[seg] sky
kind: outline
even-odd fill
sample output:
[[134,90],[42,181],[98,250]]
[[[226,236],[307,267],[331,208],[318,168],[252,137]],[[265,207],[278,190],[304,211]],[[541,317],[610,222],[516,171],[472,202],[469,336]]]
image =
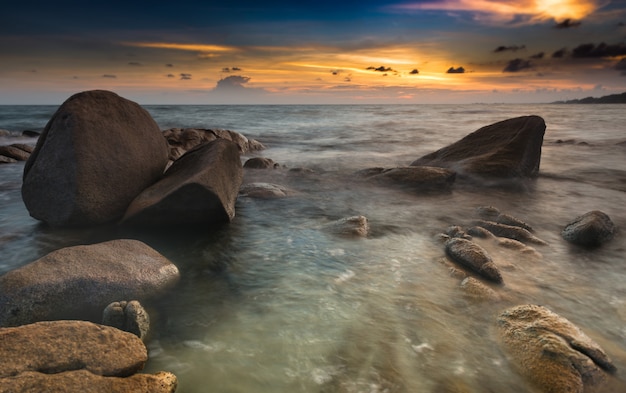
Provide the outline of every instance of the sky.
[[626,0],[390,0],[192,1],[35,1],[24,0],[5,3],[0,14],[0,105],[23,104],[59,104],[76,92],[95,89],[109,90],[141,104],[387,104],[540,103],[626,92]]

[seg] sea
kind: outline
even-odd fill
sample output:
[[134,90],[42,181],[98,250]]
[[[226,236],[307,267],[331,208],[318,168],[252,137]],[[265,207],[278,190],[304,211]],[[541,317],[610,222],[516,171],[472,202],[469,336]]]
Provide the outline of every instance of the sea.
[[[296,194],[279,200],[238,197],[234,221],[219,228],[164,228],[156,231],[126,230],[114,228],[52,229],[31,218],[22,201],[20,191],[24,163],[0,164],[0,274],[16,269],[59,248],[125,237],[142,240],[174,262],[181,272],[181,282],[164,296],[145,304],[151,319],[151,332],[146,342],[150,355],[144,372],[171,371],[179,378],[178,392],[253,393],[532,392],[537,391],[516,369],[497,339],[496,318],[505,309],[522,304],[540,304],[570,320],[605,350],[619,371],[609,379],[604,392],[626,391],[626,105],[507,104],[476,104],[468,105],[316,105],[199,106],[144,105],[162,129],[177,127],[232,129],[264,144],[266,149],[243,156],[242,161],[254,156],[269,157],[282,166],[272,170],[246,170],[245,182],[264,181],[290,187]],[[520,182],[516,186],[458,180],[449,192],[423,193],[363,182],[354,173],[365,168],[406,166],[415,159],[454,142],[486,125],[521,115],[540,115],[547,123],[538,178]],[[529,224],[547,245],[531,245],[533,253],[507,248],[493,240],[477,239],[501,269],[505,285],[494,287],[502,301],[481,301],[467,295],[446,259],[440,234],[452,225],[469,226],[480,206],[492,206]],[[559,233],[567,223],[592,209],[605,212],[619,228],[615,237],[597,249],[584,249],[564,241]],[[22,130],[42,130],[57,106],[0,106],[0,128],[11,132],[0,143],[35,143],[35,139],[22,136]],[[367,216],[371,230],[366,238],[343,238],[325,229],[336,220],[357,215]]]

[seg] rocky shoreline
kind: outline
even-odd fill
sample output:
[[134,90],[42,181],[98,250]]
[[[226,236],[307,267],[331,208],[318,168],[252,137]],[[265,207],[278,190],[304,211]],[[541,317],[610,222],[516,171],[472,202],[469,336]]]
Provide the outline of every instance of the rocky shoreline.
[[[280,184],[258,181],[264,173],[285,173],[304,176],[312,172],[305,168],[286,168],[266,157],[252,157],[242,164],[242,156],[264,149],[262,144],[229,130],[178,128],[161,131],[143,107],[107,91],[90,91],[73,95],[59,108],[37,140],[36,147],[3,146],[0,154],[10,160],[26,159],[22,196],[30,215],[53,228],[84,228],[104,225],[142,227],[163,230],[189,225],[218,228],[234,219],[236,198],[289,198],[299,193]],[[0,379],[0,392],[21,392],[62,387],[67,391],[175,392],[177,377],[170,373],[140,374],[148,356],[142,341],[149,328],[149,317],[140,303],[165,295],[180,280],[177,266],[152,248],[136,240],[121,239],[100,243],[63,248],[0,277]],[[508,273],[476,240],[487,238],[528,258],[541,257],[540,248],[548,243],[534,235],[532,225],[490,206],[478,208],[476,217],[467,226],[452,225],[441,234],[443,264],[467,296],[478,301],[502,303],[503,309],[494,323],[499,332],[496,338],[516,369],[543,392],[584,392],[603,385],[617,370],[602,348],[568,320],[541,306],[511,304],[505,291]],[[489,184],[514,184],[538,177],[545,124],[539,116],[522,116],[483,127],[455,143],[420,158],[403,167],[362,169],[354,177],[378,187],[397,187],[411,193],[446,193],[458,183],[487,178]],[[618,231],[608,216],[600,211],[591,211],[564,223],[561,238],[579,247],[593,249],[612,239]],[[322,229],[335,236],[367,238],[371,228],[366,216],[340,218]],[[118,360],[117,369],[108,367],[109,357]],[[32,348],[45,348],[46,355]]]

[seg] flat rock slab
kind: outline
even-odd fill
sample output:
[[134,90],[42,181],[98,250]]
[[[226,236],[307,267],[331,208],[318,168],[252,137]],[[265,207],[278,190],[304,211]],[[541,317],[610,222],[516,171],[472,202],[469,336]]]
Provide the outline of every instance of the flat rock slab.
[[243,178],[243,171],[239,151],[235,143],[225,139],[217,139],[211,142],[198,146],[186,153],[172,164],[161,180],[146,189],[131,202],[123,219],[125,224],[144,226],[155,226],[216,223],[228,222],[234,218],[236,200]]
[[13,377],[0,379],[0,393],[30,393],[35,392],[58,393],[170,393],[176,392],[177,384],[177,378],[169,372],[160,372],[153,374],[135,374],[131,376],[122,378],[118,377],[106,377],[93,374],[85,370],[79,370],[53,374],[46,374],[34,372],[25,372]]
[[142,341],[135,335],[110,327],[83,321],[47,321],[22,326],[0,329],[0,378],[15,376],[23,372],[30,371],[51,374],[83,369],[97,375],[126,377],[142,369],[147,359],[147,351]]
[[150,247],[140,241],[122,239],[97,244],[64,248],[53,252],[29,264],[0,276],[0,326],[15,326],[44,320],[65,319],[72,318],[99,321],[105,307],[112,302],[124,299],[136,299],[141,301],[157,296],[177,283],[179,279],[179,271],[173,263]]
[[544,120],[538,116],[523,116],[502,121],[483,127],[452,144],[420,158],[411,163],[411,166],[434,166],[451,168],[461,173],[500,178],[517,177],[537,177],[539,170],[542,143],[546,127]]
[[62,104],[47,124],[25,166],[22,189],[22,197],[31,216],[56,227],[89,226],[115,222],[122,217],[129,203],[143,190],[161,177],[168,161],[168,147],[159,128],[148,112],[135,103],[109,91],[95,90],[75,94]]
[[602,348],[571,322],[546,308],[538,305],[521,305],[506,310],[499,315],[497,322],[499,335],[505,350],[520,373],[544,392],[559,393],[580,393],[592,391],[606,382],[605,372],[613,373],[617,370]]

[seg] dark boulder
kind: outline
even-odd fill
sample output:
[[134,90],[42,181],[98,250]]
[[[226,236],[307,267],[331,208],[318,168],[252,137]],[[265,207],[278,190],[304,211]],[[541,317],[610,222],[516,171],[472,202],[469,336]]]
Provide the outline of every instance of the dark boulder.
[[546,127],[544,120],[538,116],[523,116],[502,121],[483,127],[450,145],[420,158],[411,163],[411,166],[436,166],[450,168],[462,174],[468,174],[486,177],[506,178],[513,177],[537,177],[539,170],[542,143]]
[[176,284],[179,279],[179,272],[176,266],[163,256],[142,242],[135,240],[113,240],[113,241],[83,246],[68,247],[53,252],[31,263],[0,276],[0,326],[15,326],[44,320],[63,319],[87,319],[100,322],[103,309],[109,304],[121,298],[147,300],[156,297]]
[[123,219],[124,223],[142,226],[217,223],[229,222],[235,215],[235,203],[243,177],[242,165],[237,145],[225,139],[217,139],[212,142],[200,145],[185,154],[173,163],[161,180],[143,191],[129,206]]
[[588,247],[595,247],[600,245],[613,238],[616,229],[614,224],[611,220],[608,215],[600,211],[596,210],[587,213],[578,217],[566,225],[561,234],[564,239],[572,243]]
[[357,176],[375,182],[382,185],[388,185],[397,186],[408,190],[415,191],[449,190],[455,180],[456,173],[448,169],[438,167],[423,166],[419,167],[400,167],[387,169],[383,168],[370,168],[357,172]]
[[249,159],[244,163],[243,167],[251,169],[274,169],[279,167],[280,165],[269,158],[261,157],[254,157]]
[[24,168],[22,196],[30,215],[53,226],[82,226],[102,224],[117,221],[122,217],[129,203],[144,189],[160,178],[167,163],[167,147],[158,126],[148,113],[136,103],[123,98],[111,92],[98,90],[78,93],[64,102],[47,124]]
[[452,238],[446,242],[445,247],[446,254],[455,262],[487,279],[496,283],[501,284],[503,280],[499,270],[491,258],[484,249],[477,244],[469,240],[461,238]]
[[606,372],[613,373],[617,370],[602,348],[570,321],[542,306],[534,305],[522,305],[505,310],[499,316],[497,322],[499,335],[504,348],[519,373],[544,392],[559,393],[580,393],[594,391],[606,382]]

